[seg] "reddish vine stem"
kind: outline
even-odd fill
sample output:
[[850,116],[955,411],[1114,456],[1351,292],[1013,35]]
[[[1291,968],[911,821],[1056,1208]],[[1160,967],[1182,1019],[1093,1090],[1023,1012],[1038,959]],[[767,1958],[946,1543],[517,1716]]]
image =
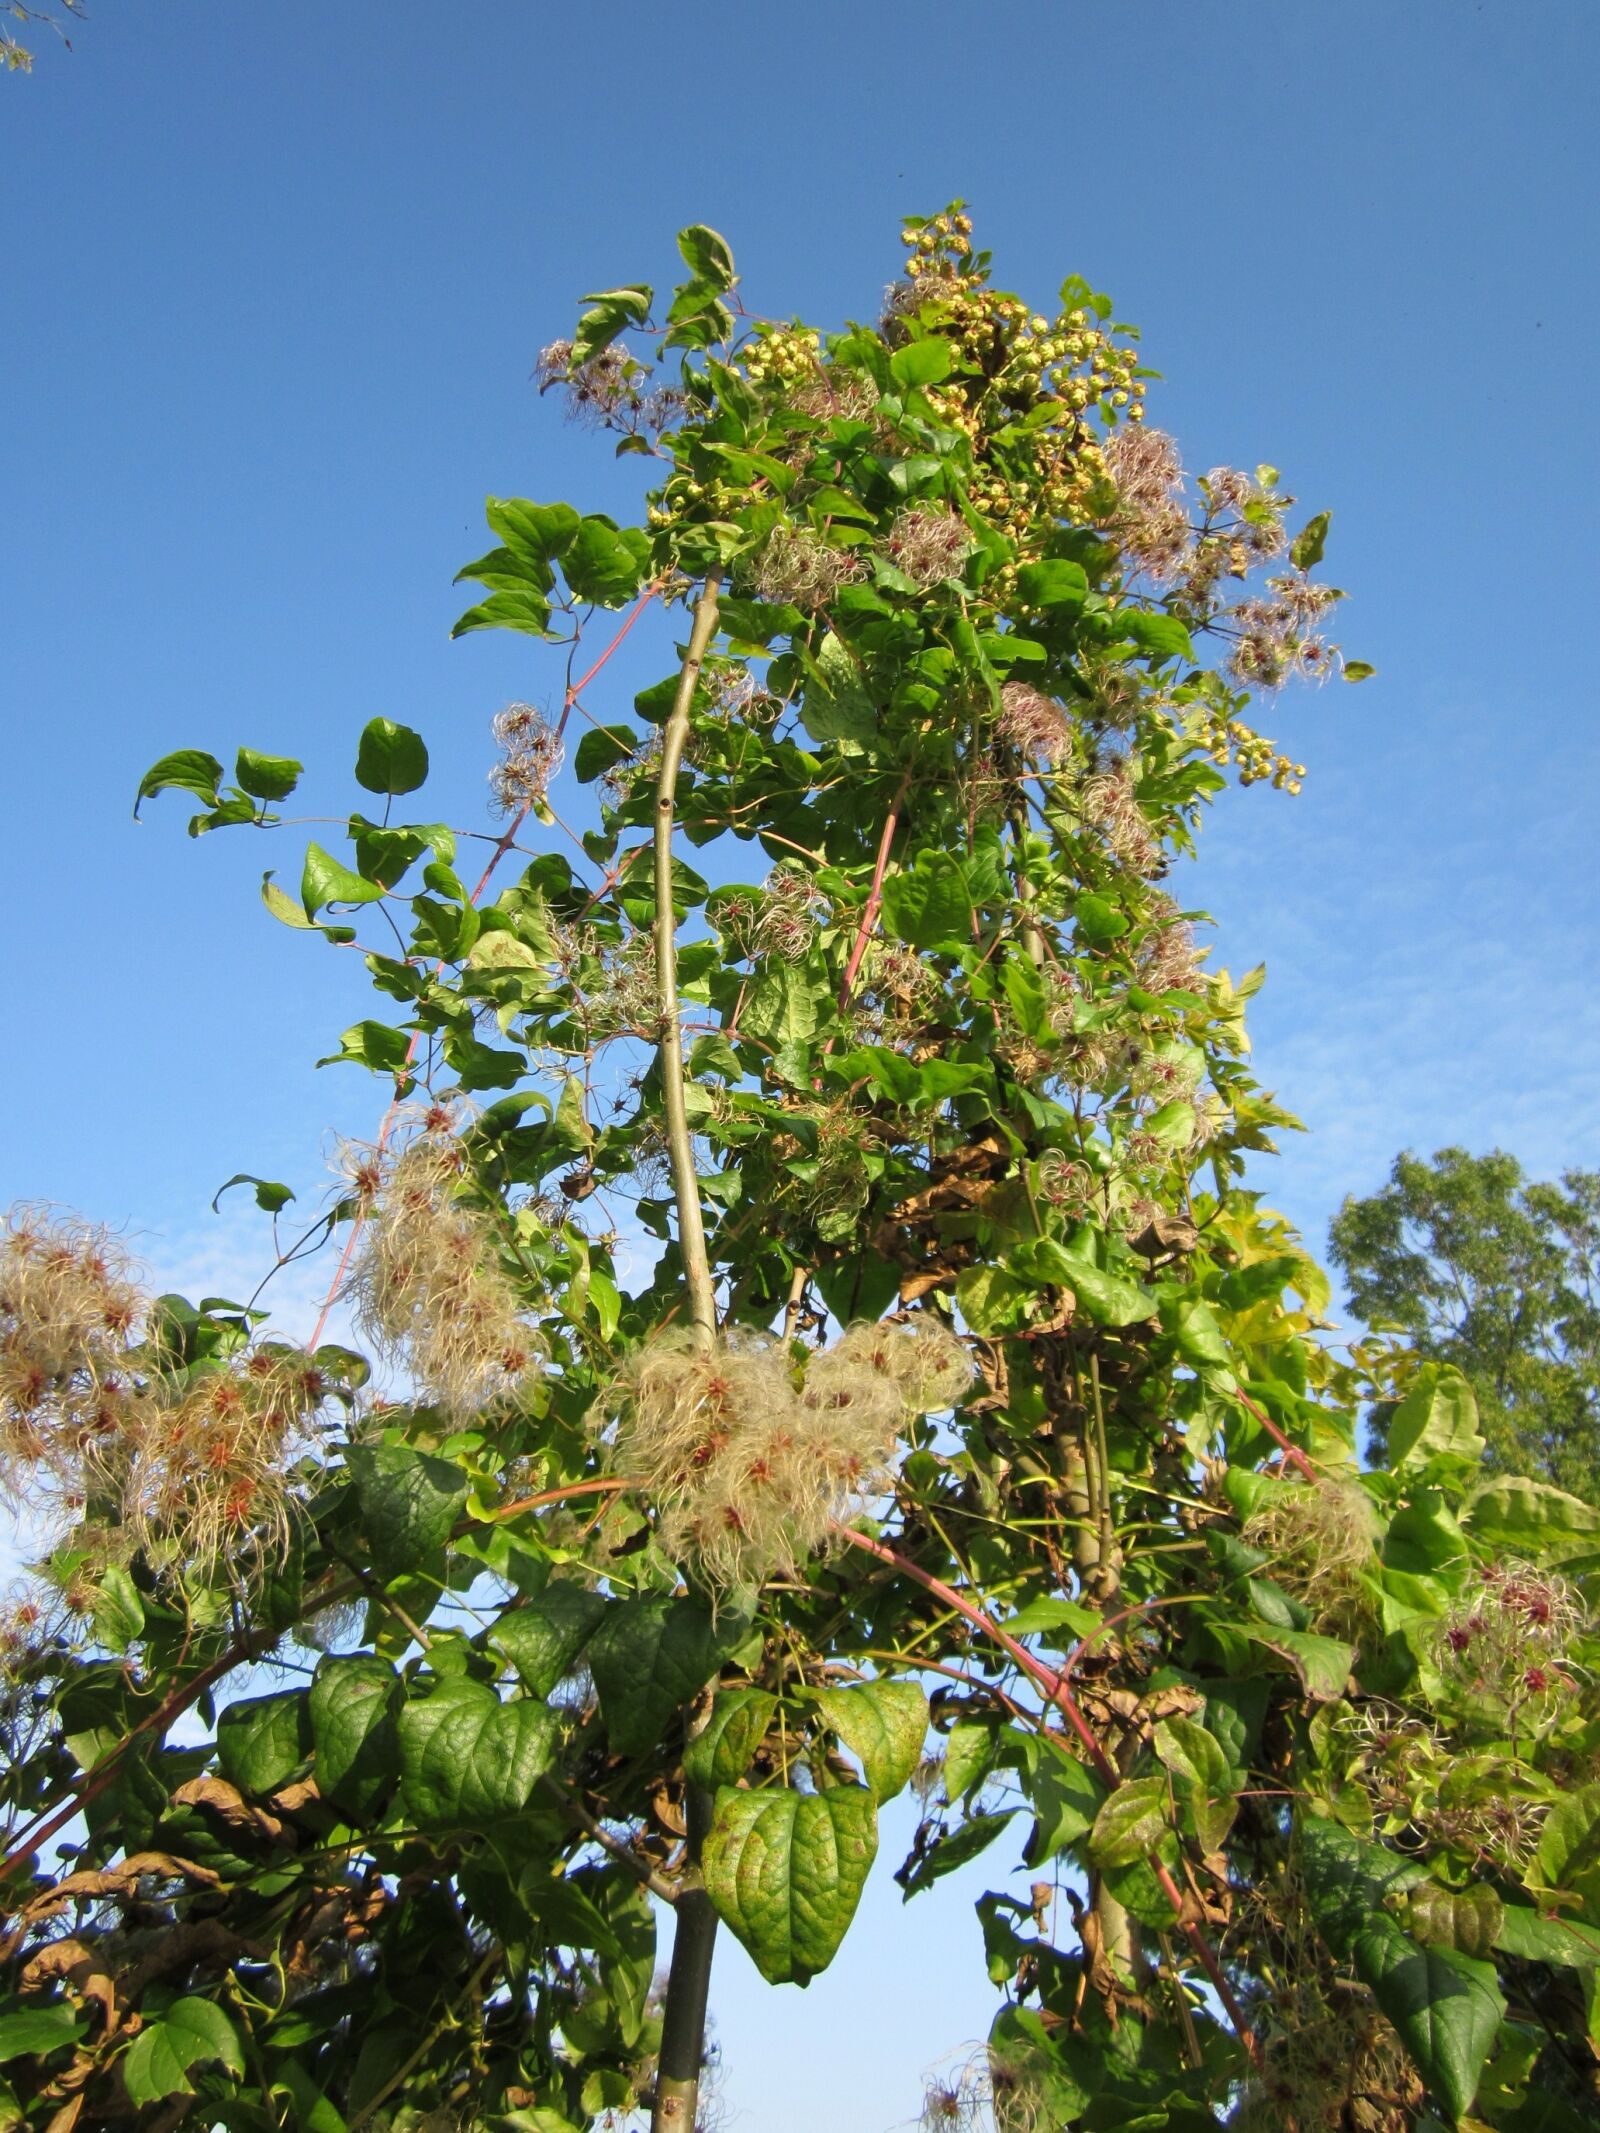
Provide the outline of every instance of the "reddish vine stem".
[[[890,1546],[837,1521],[833,1529],[843,1539],[906,1575],[956,1612],[1005,1650],[1063,1715],[1081,1741],[1097,1774],[1114,1789],[1121,1781],[1120,1775],[1081,1711],[1065,1677],[1039,1660],[977,1605]],[[1257,2041],[1208,1941],[1187,1914],[1188,1907],[1171,1873],[1160,1860],[1150,1860],[1152,1870],[1252,2063],[1260,2063]]]
[[[0,1883],[109,1786],[126,1751],[146,1733],[163,1730],[228,1673],[271,1648],[282,1632],[259,1632],[237,1639],[225,1652],[177,1689],[112,1745],[100,1762],[75,1785],[64,1805],[24,1828],[0,1863]],[[317,1609],[333,1605],[359,1587],[360,1580],[353,1578],[316,1598]]]
[[[0,1882],[100,1795],[115,1778],[120,1761],[133,1742],[149,1732],[164,1730],[209,1688],[239,1666],[263,1655],[277,1640],[276,1633],[265,1643],[260,1635],[239,1639],[129,1730],[109,1751],[103,1761],[74,1786],[64,1804],[26,1825],[0,1863]],[[613,1478],[600,1477],[552,1488],[494,1509],[491,1520],[496,1523],[564,1499],[619,1491],[625,1484]],[[318,1609],[330,1605],[361,1587],[361,1578],[353,1577],[330,1592],[315,1596]],[[480,1520],[467,1519],[452,1537],[458,1537]]]
[[1288,1460],[1298,1467],[1306,1480],[1315,1482],[1318,1478],[1314,1467],[1309,1459],[1287,1436],[1260,1406],[1241,1391],[1236,1390],[1234,1396],[1245,1409],[1261,1424],[1280,1447]]
[[888,810],[880,837],[869,895],[854,938],[840,993],[839,1006],[841,1012],[848,1006],[856,979],[879,914],[891,846],[911,776],[909,767],[902,777]]
[[[588,670],[565,690],[563,708],[557,729],[558,738],[564,729],[572,706],[613,656],[660,588],[654,581],[643,592],[614,635]],[[365,1211],[356,1212],[331,1281],[323,1299],[308,1346],[313,1350],[318,1346],[365,1225]],[[528,800],[517,810],[496,844],[467,902],[475,907],[505,856],[510,851],[533,804]],[[398,1083],[409,1071],[421,1042],[421,1031],[412,1032],[397,1081],[397,1091],[386,1110],[375,1144],[380,1153],[385,1149],[398,1117],[401,1102]],[[435,965],[435,977],[444,968],[442,961]]]

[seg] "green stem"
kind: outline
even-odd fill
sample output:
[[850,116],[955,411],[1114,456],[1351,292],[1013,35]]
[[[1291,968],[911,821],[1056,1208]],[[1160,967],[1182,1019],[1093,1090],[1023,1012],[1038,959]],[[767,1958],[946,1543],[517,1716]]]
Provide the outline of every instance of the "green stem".
[[717,1328],[715,1293],[706,1248],[702,1211],[688,1123],[676,966],[676,940],[671,847],[677,784],[690,727],[694,692],[707,648],[717,627],[720,568],[708,572],[695,612],[672,710],[664,729],[654,820],[655,947],[660,1060],[667,1141],[677,1203],[680,1248],[692,1322],[701,1344],[709,1347]]

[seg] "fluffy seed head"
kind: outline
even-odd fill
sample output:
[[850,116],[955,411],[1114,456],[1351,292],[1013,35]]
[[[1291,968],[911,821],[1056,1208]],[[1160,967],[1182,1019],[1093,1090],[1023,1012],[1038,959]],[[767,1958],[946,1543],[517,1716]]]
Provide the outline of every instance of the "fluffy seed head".
[[1024,682],[1008,682],[1001,688],[1001,706],[998,724],[1001,734],[1023,757],[1055,766],[1071,756],[1075,729],[1068,715],[1056,701]]
[[748,1596],[773,1574],[793,1574],[827,1542],[834,1522],[857,1511],[885,1485],[906,1414],[948,1403],[971,1377],[961,1345],[931,1319],[908,1325],[852,1328],[835,1347],[811,1358],[798,1390],[785,1348],[764,1336],[733,1331],[704,1351],[686,1334],[658,1336],[631,1359],[608,1403],[614,1426],[612,1453],[617,1473],[654,1506],[658,1540],[664,1551],[715,1596]]
[[1245,1523],[1242,1537],[1248,1545],[1266,1551],[1264,1574],[1309,1609],[1314,1629],[1345,1637],[1354,1637],[1371,1617],[1374,1604],[1369,1587],[1374,1567],[1375,1522],[1370,1498],[1357,1483],[1321,1477],[1310,1484],[1285,1484],[1273,1490]]
[[752,575],[755,589],[764,601],[790,603],[812,611],[826,607],[846,584],[858,581],[864,572],[860,560],[846,550],[830,546],[808,531],[781,523],[773,529],[755,562]]
[[491,1216],[461,1197],[465,1171],[464,1150],[447,1117],[442,1127],[419,1132],[392,1159],[387,1177],[369,1216],[351,1285],[358,1321],[374,1343],[403,1366],[426,1397],[455,1419],[464,1419],[495,1399],[511,1395],[540,1362],[542,1339],[522,1314],[518,1298],[500,1259]]
[[539,711],[524,702],[514,702],[498,713],[493,722],[493,735],[504,756],[489,773],[495,811],[509,817],[542,799],[561,762],[564,753],[562,744]]

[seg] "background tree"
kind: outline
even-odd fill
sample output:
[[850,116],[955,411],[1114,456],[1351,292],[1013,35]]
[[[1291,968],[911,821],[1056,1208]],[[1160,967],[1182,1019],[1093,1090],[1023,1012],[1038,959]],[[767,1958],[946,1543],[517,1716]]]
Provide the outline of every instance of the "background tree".
[[[1489,1460],[1510,1473],[1538,1476],[1585,1497],[1600,1491],[1600,1172],[1566,1171],[1559,1184],[1529,1182],[1516,1158],[1498,1151],[1477,1158],[1458,1148],[1444,1148],[1428,1162],[1406,1152],[1396,1158],[1386,1187],[1368,1198],[1347,1197],[1330,1228],[1330,1256],[1345,1278],[1354,1311],[1373,1329],[1398,1329],[1416,1357],[1457,1366],[1473,1385]],[[1394,1408],[1388,1401],[1371,1412],[1374,1442],[1381,1450]]]
[[[58,0],[55,7],[36,7],[24,4],[24,0],[3,0],[0,14],[27,27],[31,25],[54,34],[66,49],[72,48],[67,23],[84,20],[83,0]],[[0,19],[0,71],[31,73],[34,62],[34,53],[31,47],[20,42],[15,32]]]
[[[1390,2133],[1468,2118],[1507,2133],[1578,2133],[1595,2119],[1600,1820],[1594,1510],[1551,1486],[1484,1476],[1466,1381],[1425,1366],[1373,1472],[1356,1460],[1355,1377],[1319,1341],[1328,1282],[1239,1175],[1286,1117],[1249,1072],[1244,983],[1211,969],[1172,878],[1225,774],[1292,790],[1302,769],[1261,732],[1251,690],[1335,671],[1321,513],[1290,533],[1276,469],[1185,475],[1174,442],[1141,420],[1147,377],[1107,298],[1074,277],[1044,309],[995,287],[960,206],[905,227],[906,262],[874,323],[831,332],[750,316],[724,239],[690,227],[670,301],[633,281],[601,293],[540,363],[545,383],[646,477],[638,524],[531,499],[495,499],[463,631],[509,627],[554,661],[553,719],[517,702],[495,720],[498,831],[426,820],[423,737],[380,716],[355,744],[353,805],[319,800],[293,895],[267,872],[265,908],[308,940],[360,953],[379,1002],[335,1047],[393,1100],[278,1266],[336,1242],[334,1282],[390,1379],[378,1397],[362,1353],[273,1339],[257,1304],[149,1296],[111,1237],[50,1210],[18,1210],[0,1241],[0,1480],[50,1531],[45,1559],[3,1619],[0,2118],[38,2133],[196,2122],[254,2133],[562,2133],[648,2111],[657,2133],[696,2124],[713,1956],[727,1928],[773,1986],[805,1985],[833,1959],[874,1862],[881,1804],[910,1788],[924,1811],[898,1878],[909,1900],[980,1855],[1003,1861],[978,1907],[998,2007],[986,2053],[927,2106],[930,2123]],[[192,830],[282,837],[303,765],[252,747],[175,750],[142,783],[198,800]],[[618,643],[665,612],[663,675],[622,719],[590,701]],[[656,1905],[678,1914],[665,1993],[655,1989]],[[236,1176],[278,1224],[291,1188]]]

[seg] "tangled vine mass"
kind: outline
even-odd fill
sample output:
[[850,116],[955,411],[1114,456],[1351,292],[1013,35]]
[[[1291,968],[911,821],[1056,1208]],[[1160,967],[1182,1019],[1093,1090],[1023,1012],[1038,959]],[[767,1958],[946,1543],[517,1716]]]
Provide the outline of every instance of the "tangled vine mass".
[[[1592,1509],[1486,1462],[1466,1381],[1374,1342],[1335,1346],[1325,1277],[1252,1181],[1290,1117],[1254,1079],[1245,1012],[1262,974],[1229,975],[1181,884],[1207,806],[1229,781],[1300,791],[1284,684],[1367,674],[1333,642],[1325,512],[1299,519],[1275,468],[1191,470],[1158,424],[1136,334],[1079,278],[1043,308],[999,289],[961,207],[912,223],[877,321],[827,332],[750,313],[722,237],[686,229],[680,286],[604,290],[538,359],[538,386],[640,474],[637,520],[497,498],[457,635],[506,628],[529,639],[534,695],[493,718],[487,829],[410,819],[430,765],[422,736],[380,717],[360,733],[346,837],[262,893],[275,920],[364,957],[377,1002],[337,1043],[390,1103],[298,1235],[286,1184],[239,1178],[273,1220],[275,1269],[324,1253],[353,1346],[278,1339],[259,1305],[152,1295],[114,1236],[51,1208],[16,1209],[0,1237],[0,1480],[37,1559],[0,1613],[0,2127],[521,2133],[707,2122],[705,2001],[721,1932],[775,1985],[808,1983],[838,1952],[874,1863],[880,1809],[908,1793],[917,1829],[896,1878],[913,1908],[954,1867],[992,1868],[978,1911],[996,2012],[986,2046],[929,2083],[927,2126],[1574,2133],[1600,2122],[1600,1739]],[[175,750],[140,787],[197,800],[193,829],[285,838],[302,764],[253,748]],[[1374,1395],[1393,1402],[1382,1465],[1362,1464],[1357,1416]],[[614,654],[670,669],[618,712]],[[671,1971],[657,1976],[657,1917],[677,1910]]]

